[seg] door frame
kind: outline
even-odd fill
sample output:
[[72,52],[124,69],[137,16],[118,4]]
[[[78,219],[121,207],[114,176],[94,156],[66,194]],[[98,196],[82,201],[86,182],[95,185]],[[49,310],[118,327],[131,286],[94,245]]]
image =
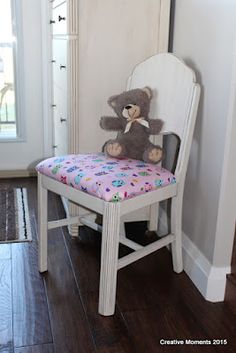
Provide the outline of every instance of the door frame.
[[218,266],[231,266],[235,229],[236,215],[236,164],[233,162],[236,161],[236,42],[235,40],[232,64],[232,72],[230,86],[230,91],[228,109],[224,152],[223,167],[221,182],[219,202],[217,221],[216,227],[215,246],[213,260],[213,265]]
[[51,15],[52,11],[52,7],[51,3],[47,0],[41,0],[41,14],[42,46],[42,78],[43,100],[43,151],[44,157],[52,156],[54,152],[53,147],[54,142],[53,127],[53,113],[52,109],[53,101],[52,75],[52,67],[51,63],[52,57],[52,45],[51,47],[52,28],[50,22]]

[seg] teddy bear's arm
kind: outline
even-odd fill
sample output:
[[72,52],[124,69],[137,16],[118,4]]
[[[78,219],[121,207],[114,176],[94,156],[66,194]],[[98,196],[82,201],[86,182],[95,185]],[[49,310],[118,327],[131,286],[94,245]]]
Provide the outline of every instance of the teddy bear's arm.
[[159,134],[164,124],[164,122],[160,119],[150,119],[148,120],[149,124],[149,131],[150,135],[155,135]]
[[111,117],[103,116],[105,117],[101,117],[100,121],[100,125],[102,129],[110,131],[118,131],[122,130],[122,123],[120,119],[116,117]]

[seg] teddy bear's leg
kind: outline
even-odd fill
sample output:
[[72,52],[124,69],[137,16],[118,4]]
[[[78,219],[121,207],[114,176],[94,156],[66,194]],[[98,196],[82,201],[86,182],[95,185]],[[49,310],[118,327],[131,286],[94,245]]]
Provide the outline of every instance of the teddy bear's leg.
[[105,144],[104,149],[105,153],[110,156],[113,157],[120,158],[118,157],[123,157],[125,153],[125,146],[116,139],[117,140],[110,140]]
[[151,144],[150,144],[148,148],[144,151],[143,156],[143,160],[146,162],[155,164],[161,161],[164,157],[164,153],[163,149],[159,146]]

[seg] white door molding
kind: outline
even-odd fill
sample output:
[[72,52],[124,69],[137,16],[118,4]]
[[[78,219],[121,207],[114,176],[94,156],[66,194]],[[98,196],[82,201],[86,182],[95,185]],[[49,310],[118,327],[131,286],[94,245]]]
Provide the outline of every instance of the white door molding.
[[53,130],[52,107],[52,72],[51,61],[52,57],[51,34],[52,36],[51,29],[50,21],[51,11],[51,3],[47,0],[41,0],[41,14],[42,22],[41,20],[42,42],[42,79],[43,101],[43,153],[44,157],[48,157],[53,155]]

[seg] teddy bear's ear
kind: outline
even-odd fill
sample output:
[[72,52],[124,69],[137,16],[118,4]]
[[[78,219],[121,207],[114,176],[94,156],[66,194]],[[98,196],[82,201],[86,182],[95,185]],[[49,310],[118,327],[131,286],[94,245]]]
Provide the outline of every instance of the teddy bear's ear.
[[144,91],[147,95],[150,100],[152,97],[152,91],[149,87],[145,87],[141,90]]
[[111,96],[108,100],[108,103],[110,106],[114,108],[116,105],[116,101],[118,96],[117,95],[113,95],[115,96]]

